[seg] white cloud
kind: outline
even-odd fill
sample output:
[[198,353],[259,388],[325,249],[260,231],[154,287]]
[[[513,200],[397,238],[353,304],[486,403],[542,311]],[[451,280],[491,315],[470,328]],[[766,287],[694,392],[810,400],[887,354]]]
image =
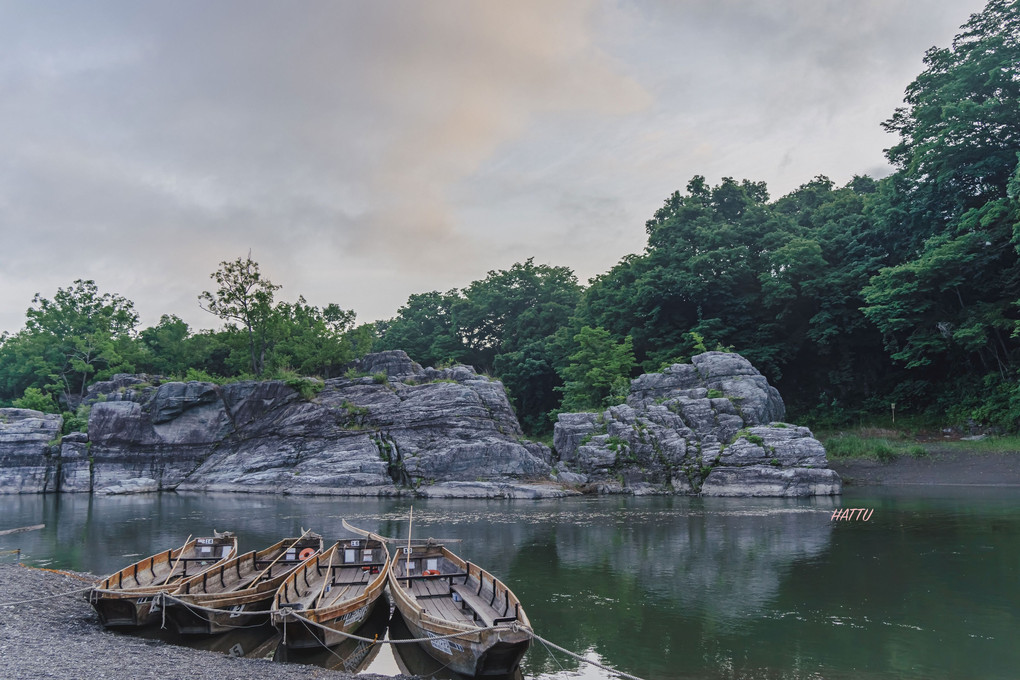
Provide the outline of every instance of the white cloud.
[[883,172],[882,148],[890,143],[877,124],[891,113],[929,45],[946,43],[979,2],[645,2],[312,2],[5,3],[0,11],[0,329],[17,330],[33,293],[48,295],[77,278],[95,278],[102,288],[134,299],[145,324],[174,312],[196,326],[214,325],[194,301],[218,263],[251,251],[289,300],[302,293],[314,304],[334,302],[357,309],[363,320],[391,316],[410,293],[458,286],[527,257],[575,268],[583,281],[643,246],[643,221],[694,174],[765,179],[776,196],[824,172],[840,183],[861,172]]

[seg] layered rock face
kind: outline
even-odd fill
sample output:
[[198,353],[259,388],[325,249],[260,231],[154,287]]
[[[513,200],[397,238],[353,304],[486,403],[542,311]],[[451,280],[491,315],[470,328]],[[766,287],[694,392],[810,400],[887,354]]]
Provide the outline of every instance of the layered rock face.
[[35,410],[15,408],[0,408],[0,489],[13,493],[45,491],[55,491],[57,486],[56,461],[59,451],[56,445],[63,421],[59,415],[44,414]]
[[[87,481],[92,491],[122,493],[165,489],[354,495],[396,494],[409,488],[422,495],[502,497],[563,495],[556,487],[528,483],[549,478],[549,448],[525,441],[501,383],[475,373],[464,365],[442,370],[424,369],[400,350],[365,356],[354,368],[359,377],[329,379],[312,399],[304,399],[297,389],[277,380],[226,384],[166,382],[155,376],[121,376],[92,386],[85,401],[91,404],[87,445],[69,436],[68,468],[58,475],[71,491],[84,485],[78,448],[86,448],[91,465]],[[31,477],[13,492],[52,490]],[[59,416],[57,422],[49,440],[59,432]]]
[[841,482],[837,474],[828,468],[824,449],[807,428],[784,424],[785,408],[777,390],[744,358],[734,353],[709,352],[694,357],[691,364],[676,364],[659,373],[645,374],[632,381],[627,402],[598,413],[561,414],[554,428],[554,445],[560,459],[556,475],[560,481],[608,493],[698,493],[711,496],[799,496],[841,494]]

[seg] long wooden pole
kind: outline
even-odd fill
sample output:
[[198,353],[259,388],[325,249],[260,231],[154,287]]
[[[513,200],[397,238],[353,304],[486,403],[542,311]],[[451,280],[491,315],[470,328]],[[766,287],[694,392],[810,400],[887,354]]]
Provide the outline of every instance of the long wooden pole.
[[[409,528],[406,551],[405,576],[410,576],[411,558],[411,537],[413,526],[413,504],[410,509]],[[410,581],[409,580],[404,582],[409,585]]]
[[162,583],[158,584],[153,584],[159,587],[164,586],[170,579],[173,575],[176,568],[184,554],[193,535],[189,535],[185,543],[182,547],[176,559],[173,564],[169,573]]
[[[269,571],[286,553],[287,548],[285,548],[269,565],[259,572],[257,573],[255,577],[247,587],[250,587],[256,583],[261,579],[262,575]],[[307,535],[311,533],[311,529],[304,531],[301,536],[294,540],[289,547],[294,547]]]
[[46,524],[39,524],[35,525],[17,528],[5,530],[0,531],[0,535],[6,535],[38,530],[45,528]]

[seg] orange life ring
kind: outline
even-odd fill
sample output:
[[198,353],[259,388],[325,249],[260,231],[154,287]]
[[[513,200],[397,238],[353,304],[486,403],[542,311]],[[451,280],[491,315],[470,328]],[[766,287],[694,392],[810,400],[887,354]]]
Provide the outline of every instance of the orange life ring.
[[434,569],[424,570],[423,575],[427,576],[440,575],[441,571],[437,570]]
[[313,548],[309,547],[304,549],[300,552],[298,556],[299,560],[303,561],[313,556],[316,552]]

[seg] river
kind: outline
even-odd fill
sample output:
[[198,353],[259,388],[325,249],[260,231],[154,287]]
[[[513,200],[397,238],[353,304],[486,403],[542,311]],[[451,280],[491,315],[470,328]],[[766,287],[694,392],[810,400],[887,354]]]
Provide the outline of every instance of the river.
[[[710,680],[774,679],[958,680],[1016,678],[1020,663],[1020,490],[962,487],[849,488],[842,499],[735,499],[667,497],[590,497],[544,501],[414,500],[414,536],[463,539],[454,550],[502,578],[521,599],[538,634],[588,658],[648,680],[691,678]],[[104,574],[212,529],[236,531],[243,550],[257,549],[309,527],[329,540],[340,533],[340,519],[386,535],[405,537],[412,500],[171,493],[133,496],[32,495],[0,497],[0,529],[46,523],[44,530],[0,537],[0,552],[21,547],[26,564]],[[545,649],[537,642],[525,658],[523,676],[542,680],[615,677],[604,671]],[[871,509],[869,520],[832,520],[836,507]],[[397,674],[392,654],[380,653],[367,670]]]

